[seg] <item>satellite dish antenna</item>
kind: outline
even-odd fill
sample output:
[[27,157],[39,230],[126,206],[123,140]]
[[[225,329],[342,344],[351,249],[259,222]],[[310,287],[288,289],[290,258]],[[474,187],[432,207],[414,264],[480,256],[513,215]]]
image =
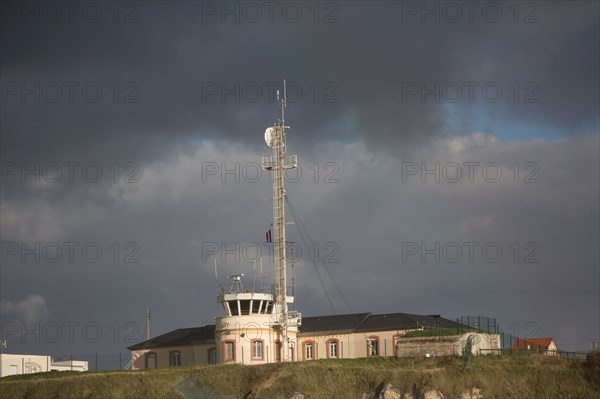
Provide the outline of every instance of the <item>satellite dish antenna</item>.
[[274,128],[273,127],[269,127],[265,130],[265,134],[264,136],[267,146],[272,147],[273,143]]

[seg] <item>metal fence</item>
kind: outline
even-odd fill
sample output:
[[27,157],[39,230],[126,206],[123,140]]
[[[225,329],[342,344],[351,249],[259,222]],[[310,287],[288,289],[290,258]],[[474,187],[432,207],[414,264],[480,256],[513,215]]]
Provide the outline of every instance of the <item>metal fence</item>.
[[[514,335],[503,330],[501,326],[497,322],[496,318],[481,316],[462,316],[457,320],[457,324],[463,329],[460,333],[469,332],[476,332],[494,334],[498,334],[500,337],[500,345],[502,349],[511,349],[516,341],[521,338],[518,333],[518,329],[516,330],[517,334]],[[531,336],[527,336],[524,338],[532,338]]]
[[52,356],[52,363],[63,362],[65,365],[62,370],[68,370],[69,368],[74,371],[78,369],[76,365],[78,361],[87,361],[88,370],[92,371],[109,370],[122,370],[126,369],[131,360],[131,353],[127,352],[123,352],[119,353],[111,353],[75,354],[71,354]]
[[512,355],[517,356],[538,355],[542,355],[550,357],[554,357],[564,359],[573,359],[586,360],[588,353],[586,352],[572,352],[552,350],[536,349],[517,349],[506,348],[502,349],[480,349],[481,354]]
[[482,316],[461,316],[460,319],[457,319],[457,323],[461,328],[465,330],[464,332],[500,333],[499,326],[495,318],[486,317]]

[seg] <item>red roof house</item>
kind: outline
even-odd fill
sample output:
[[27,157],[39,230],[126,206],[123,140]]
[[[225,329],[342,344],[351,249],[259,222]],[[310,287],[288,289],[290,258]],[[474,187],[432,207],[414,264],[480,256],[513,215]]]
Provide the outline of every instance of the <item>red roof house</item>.
[[544,337],[540,338],[533,338],[517,339],[513,344],[512,350],[526,350],[534,352],[549,355],[556,355],[558,350],[557,346],[552,337]]

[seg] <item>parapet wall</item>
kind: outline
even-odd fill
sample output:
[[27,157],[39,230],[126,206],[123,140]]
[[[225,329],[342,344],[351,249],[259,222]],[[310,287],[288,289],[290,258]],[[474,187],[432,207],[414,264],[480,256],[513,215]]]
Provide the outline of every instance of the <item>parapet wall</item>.
[[497,334],[473,333],[467,333],[460,335],[429,337],[398,338],[395,353],[396,358],[419,357],[436,357],[461,355],[465,345],[469,336],[473,336],[472,343],[472,354],[477,355],[481,354],[481,349],[500,349],[500,336]]

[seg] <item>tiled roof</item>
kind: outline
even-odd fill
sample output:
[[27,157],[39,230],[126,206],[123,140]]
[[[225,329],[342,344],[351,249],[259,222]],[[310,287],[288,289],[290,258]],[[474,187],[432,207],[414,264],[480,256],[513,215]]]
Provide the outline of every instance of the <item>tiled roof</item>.
[[368,313],[311,317],[303,317],[299,333],[302,334],[319,332],[320,333],[380,331],[385,330],[403,330],[424,327],[457,328],[457,322],[442,318],[438,315],[419,315],[403,313],[379,314],[375,315]]
[[361,325],[358,331],[394,330],[412,329],[422,327],[456,328],[458,323],[444,318],[442,318],[438,315],[419,315],[403,313],[391,313],[393,314],[370,315]]
[[552,337],[543,337],[541,338],[537,338],[517,339],[513,344],[513,349],[542,349],[547,350],[553,341]]
[[[302,324],[299,330],[299,335],[325,334],[393,330],[403,330],[424,327],[457,328],[456,322],[443,318],[438,315],[419,315],[403,313],[380,314],[376,315],[368,313],[353,313],[355,314],[334,315],[307,317],[302,317]],[[200,327],[178,329],[131,346],[126,349],[133,350],[148,349],[152,348],[214,343],[215,325],[208,325]]]
[[302,318],[302,324],[299,329],[300,333],[315,332],[327,334],[338,332],[348,332],[355,331],[364,321],[371,314],[367,313],[355,313],[357,314],[334,315],[325,316],[305,317]]
[[175,330],[139,343],[127,348],[129,350],[134,350],[150,348],[191,345],[194,344],[202,344],[214,342],[215,338],[214,335],[215,325],[207,325],[202,327],[184,328]]

